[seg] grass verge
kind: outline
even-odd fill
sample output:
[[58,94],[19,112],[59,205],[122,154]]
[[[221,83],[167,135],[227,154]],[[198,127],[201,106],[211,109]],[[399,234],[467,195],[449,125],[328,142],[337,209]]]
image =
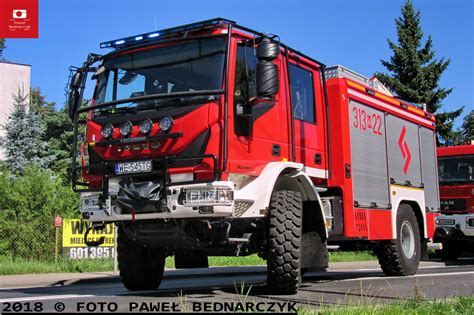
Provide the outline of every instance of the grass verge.
[[[0,275],[26,274],[43,273],[78,272],[92,272],[113,271],[113,260],[97,259],[70,260],[61,257],[56,260],[52,259],[43,260],[19,258],[15,258],[8,256],[0,256]],[[262,265],[266,265],[266,261],[254,254],[249,256],[235,257],[209,257],[209,266],[239,266]],[[330,254],[330,262],[342,262],[375,260],[375,257],[369,252],[338,252]],[[168,257],[166,261],[166,268],[174,268],[174,257]]]
[[433,301],[426,301],[413,299],[400,301],[389,304],[364,304],[353,306],[348,306],[344,305],[324,307],[321,309],[311,309],[303,307],[299,309],[298,314],[304,315],[317,314],[340,315],[385,314],[383,315],[416,314],[433,314],[437,315],[446,314],[474,314],[474,296],[467,297],[458,297]]
[[72,260],[64,258],[40,260],[35,259],[15,258],[7,256],[0,256],[0,275],[26,274],[45,273],[77,272],[94,272],[109,271],[113,270],[113,261],[109,259],[107,260],[103,259],[91,260],[93,259],[81,260]]

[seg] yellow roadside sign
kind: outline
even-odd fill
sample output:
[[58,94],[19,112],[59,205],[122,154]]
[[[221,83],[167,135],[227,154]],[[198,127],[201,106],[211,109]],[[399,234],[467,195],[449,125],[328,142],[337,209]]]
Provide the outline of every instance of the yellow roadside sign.
[[85,222],[79,219],[64,219],[62,226],[62,238],[63,256],[64,256],[70,259],[106,259],[115,257],[114,238],[114,224],[107,224],[104,229],[99,231],[91,230],[88,236],[88,240],[93,241],[98,241],[102,236],[105,237],[105,243],[97,247],[89,247],[84,244],[84,235],[88,227],[90,227],[92,223]]

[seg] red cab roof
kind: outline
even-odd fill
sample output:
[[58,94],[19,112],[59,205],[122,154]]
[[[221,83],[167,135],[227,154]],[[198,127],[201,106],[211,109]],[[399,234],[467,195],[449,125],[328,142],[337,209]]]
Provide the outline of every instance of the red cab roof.
[[474,145],[462,145],[460,146],[454,146],[438,148],[437,151],[437,155],[440,156],[446,156],[463,155],[467,155],[474,154]]

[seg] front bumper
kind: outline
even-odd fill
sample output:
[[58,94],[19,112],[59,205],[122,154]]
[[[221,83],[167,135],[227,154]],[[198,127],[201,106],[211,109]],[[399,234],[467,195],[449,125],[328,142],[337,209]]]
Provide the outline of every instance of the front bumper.
[[455,238],[474,237],[474,214],[455,214],[451,215],[441,215],[436,218],[436,238],[440,239]]
[[[209,183],[178,185],[174,185],[168,188],[166,198],[159,200],[150,200],[150,203],[158,205],[153,212],[148,212],[144,213],[132,211],[125,211],[114,199],[114,193],[117,189],[117,182],[109,181],[109,189],[106,199],[100,192],[85,192],[81,194],[81,203],[80,211],[84,220],[91,222],[135,221],[136,220],[159,219],[172,219],[222,217],[227,217],[232,216],[234,212],[233,189],[233,183],[229,181],[217,181]],[[201,190],[220,189],[224,189],[229,192],[229,198],[220,202],[210,202],[202,201],[197,204],[185,204],[182,199],[184,191],[190,189]]]

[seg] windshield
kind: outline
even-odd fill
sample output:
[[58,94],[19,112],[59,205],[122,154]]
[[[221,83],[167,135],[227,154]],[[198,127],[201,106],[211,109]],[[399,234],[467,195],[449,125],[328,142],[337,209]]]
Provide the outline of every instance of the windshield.
[[454,156],[438,157],[438,167],[439,171],[440,181],[446,184],[464,183],[469,182],[474,182],[474,155],[465,155],[463,156]]
[[[226,47],[225,39],[220,37],[206,39],[194,40],[153,49],[135,52],[111,58],[103,63],[104,68],[99,68],[97,77],[98,83],[94,99],[96,105],[107,102],[156,94],[168,94],[178,92],[187,92],[209,90],[222,90],[222,78],[224,70],[224,66]],[[150,105],[150,100],[124,103],[104,109],[126,107],[132,107],[143,104]],[[166,98],[158,100],[151,100],[151,102],[158,103]]]

